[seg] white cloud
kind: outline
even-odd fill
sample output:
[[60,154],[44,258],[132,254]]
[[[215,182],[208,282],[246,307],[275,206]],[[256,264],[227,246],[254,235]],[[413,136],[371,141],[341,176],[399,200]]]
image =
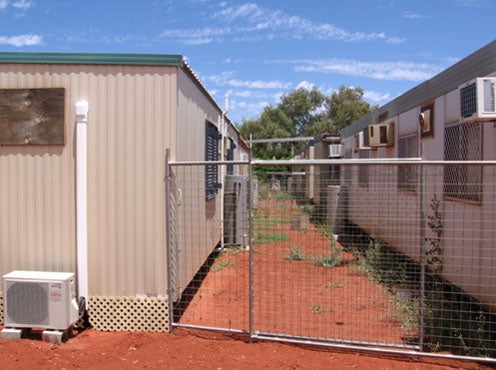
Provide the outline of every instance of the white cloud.
[[403,18],[412,19],[423,19],[428,17],[417,13],[416,13],[409,11],[404,11],[402,15]]
[[239,88],[262,89],[288,89],[292,87],[292,83],[288,82],[284,82],[277,80],[268,81],[258,80],[240,80],[233,77],[233,72],[226,72],[221,74],[215,75],[206,76],[203,78],[205,81],[209,81],[221,86],[229,86]]
[[296,89],[303,88],[309,91],[313,89],[313,88],[317,86],[315,84],[308,81],[302,81],[297,85]]
[[26,34],[24,35],[13,36],[9,37],[5,36],[0,36],[0,45],[12,45],[17,47],[28,46],[38,45],[42,43],[42,36],[31,34]]
[[196,45],[207,44],[211,43],[215,41],[221,41],[223,36],[233,33],[228,26],[228,28],[219,28],[205,27],[200,29],[174,29],[163,31],[160,36],[162,38],[177,40],[185,44],[190,45]]
[[17,1],[16,1],[12,4],[14,8],[21,9],[21,10],[25,10],[31,7],[32,3],[31,1],[27,0],[19,0]]
[[381,80],[423,81],[440,72],[445,67],[441,66],[424,63],[402,62],[364,62],[355,60],[335,59],[326,59],[324,60],[305,60],[288,62],[296,65],[295,70],[301,72],[334,73],[356,77],[366,77]]
[[454,2],[457,6],[466,7],[481,7],[485,6],[488,2],[487,0],[454,0]]
[[227,91],[227,95],[231,97],[237,97],[247,99],[265,99],[270,98],[276,100],[280,98],[280,97],[283,93],[282,92],[274,93],[269,92],[265,92],[262,90],[235,90],[231,89]]
[[7,8],[8,5],[8,1],[6,0],[0,0],[0,10]]
[[381,93],[373,91],[364,91],[364,96],[363,94],[364,99],[368,100],[374,103],[386,102],[391,100],[391,95],[388,93]]
[[395,44],[402,43],[405,39],[388,36],[382,32],[367,33],[363,32],[349,31],[328,23],[318,23],[298,16],[287,14],[283,11],[267,9],[253,3],[245,3],[240,5],[228,7],[223,7],[220,11],[213,13],[213,19],[222,22],[218,25],[196,29],[175,29],[165,30],[160,36],[164,38],[171,39],[177,42],[189,45],[205,44],[225,41],[228,37],[233,41],[254,41],[278,39],[300,40],[304,39],[319,40],[356,41],[372,41],[377,40]]

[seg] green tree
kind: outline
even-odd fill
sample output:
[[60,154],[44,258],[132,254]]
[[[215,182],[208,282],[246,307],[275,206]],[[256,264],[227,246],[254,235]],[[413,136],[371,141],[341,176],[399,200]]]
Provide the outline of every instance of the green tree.
[[[299,136],[314,136],[321,133],[327,132],[332,134],[339,133],[340,130],[376,108],[363,100],[363,89],[341,86],[338,91],[333,92],[331,96],[326,96],[316,88],[309,90],[302,88],[297,89],[281,96],[281,102],[274,107],[270,106],[266,107],[259,118],[244,121],[239,129],[244,138],[249,139],[251,134],[253,139],[289,138]],[[300,142],[290,142],[286,143],[278,143],[256,144],[253,148],[253,157],[258,158],[270,159],[275,158],[279,159],[291,157],[295,151],[299,150],[306,143]]]
[[329,122],[332,122],[333,132],[329,133],[339,133],[340,130],[354,122],[366,114],[377,108],[377,106],[373,106],[363,100],[364,90],[359,88],[340,86],[338,91],[333,92],[331,96],[326,98],[325,104],[326,106],[326,117]]
[[318,123],[323,117],[323,106],[326,96],[315,87],[310,90],[303,88],[299,88],[283,95],[278,106],[292,121],[293,128],[297,135],[303,134],[307,128]]

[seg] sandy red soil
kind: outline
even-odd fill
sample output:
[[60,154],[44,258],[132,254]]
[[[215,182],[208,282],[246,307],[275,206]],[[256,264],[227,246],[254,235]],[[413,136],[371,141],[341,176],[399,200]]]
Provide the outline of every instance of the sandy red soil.
[[246,336],[225,334],[216,332],[187,329],[176,329],[173,334],[163,333],[100,332],[92,329],[77,333],[64,344],[56,345],[41,341],[39,337],[34,336],[20,340],[7,341],[0,339],[0,370],[19,369],[139,369],[143,368],[198,369],[381,369],[490,369],[489,367],[473,362],[391,355],[368,355],[362,352],[348,351],[261,341],[250,343]]
[[[248,335],[186,328],[175,328],[173,333],[149,333],[101,332],[91,329],[77,333],[64,344],[56,345],[41,341],[39,332],[19,341],[7,341],[0,339],[0,369],[128,369],[151,368],[192,369],[443,369],[490,369],[486,365],[470,362],[415,356],[353,350],[255,340],[251,344]],[[354,255],[342,252],[343,263],[330,269],[314,264],[314,257],[329,254],[329,240],[311,225],[306,230],[293,230],[290,223],[281,221],[276,225],[266,225],[265,234],[286,234],[290,240],[260,242],[255,244],[253,254],[253,319],[255,332],[270,335],[284,335],[291,338],[305,337],[401,345],[416,334],[415,328],[407,328],[397,319],[401,312],[394,311],[394,295],[357,268]],[[178,323],[244,331],[249,331],[249,254],[245,251],[232,251],[222,254],[215,260]],[[266,204],[265,213],[278,213],[282,221],[299,209],[292,204],[288,209],[274,204]],[[286,257],[294,245],[306,256],[303,260],[291,260]]]

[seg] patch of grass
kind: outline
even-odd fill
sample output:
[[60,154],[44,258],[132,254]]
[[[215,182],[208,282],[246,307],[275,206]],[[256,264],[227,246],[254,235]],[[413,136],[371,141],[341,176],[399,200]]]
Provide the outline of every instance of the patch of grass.
[[273,233],[261,232],[257,232],[254,238],[254,242],[259,243],[279,242],[282,241],[288,241],[291,239],[284,233]]
[[341,254],[341,250],[338,250],[333,236],[331,235],[329,243],[330,254],[321,256],[314,257],[313,262],[316,265],[322,266],[326,268],[332,268],[341,264],[342,262]]
[[234,256],[242,252],[246,252],[243,248],[234,246],[232,246],[224,248],[223,253],[223,255]]
[[220,261],[211,268],[211,269],[213,272],[217,272],[225,268],[230,267],[235,267],[236,265],[237,264],[229,259],[228,259],[224,261]]
[[287,260],[292,261],[299,260],[297,261],[304,260],[306,259],[304,252],[302,252],[299,246],[292,246],[291,249],[291,251],[286,254],[285,257]]
[[401,324],[404,329],[410,332],[412,331],[415,332],[418,330],[419,320],[419,312],[420,302],[418,297],[407,298],[403,296],[396,294],[392,302],[392,305],[388,308],[389,316],[393,317],[397,322]]
[[335,253],[335,254],[328,255],[322,256],[318,256],[314,257],[313,261],[315,265],[321,266],[327,268],[332,268],[339,265],[342,262],[340,254]]

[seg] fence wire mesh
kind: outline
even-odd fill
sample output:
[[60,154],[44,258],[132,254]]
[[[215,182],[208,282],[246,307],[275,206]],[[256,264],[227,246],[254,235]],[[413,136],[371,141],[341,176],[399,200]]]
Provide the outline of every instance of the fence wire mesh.
[[[215,197],[206,198],[205,165],[188,165],[174,164],[171,168],[171,203],[175,235],[169,245],[173,259],[171,271],[177,278],[172,289],[175,299],[174,325],[184,325],[250,332],[253,337],[290,339],[296,341],[391,349],[404,349],[490,359],[496,359],[496,203],[496,168],[495,164],[448,162],[430,164],[417,161],[380,164],[365,160],[350,161],[319,161],[298,165],[293,162],[241,165],[236,166],[235,175],[225,175],[223,168],[218,171],[222,184]],[[453,178],[452,173],[467,174]]]

